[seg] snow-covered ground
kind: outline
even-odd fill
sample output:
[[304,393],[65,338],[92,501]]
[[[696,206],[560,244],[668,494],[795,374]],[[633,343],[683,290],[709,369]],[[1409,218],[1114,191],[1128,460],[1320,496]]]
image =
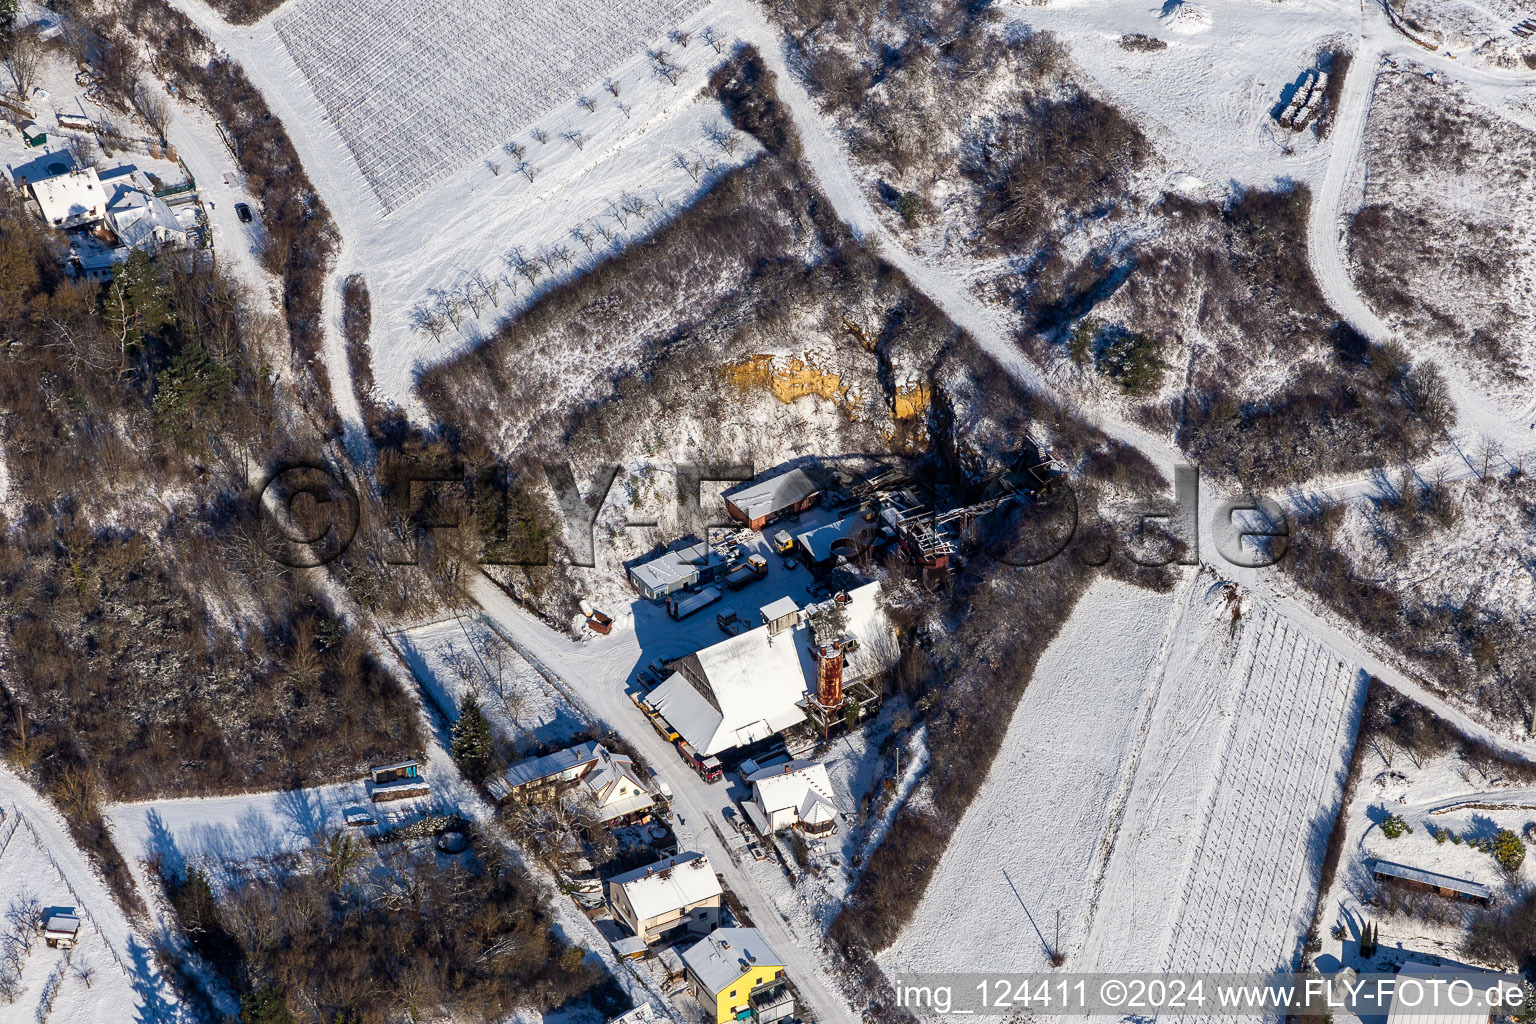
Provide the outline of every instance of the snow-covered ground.
[[1150,724],[1084,952],[1086,969],[1200,971],[1284,969],[1296,965],[1310,918],[1326,843],[1335,818],[1363,704],[1367,675],[1261,601],[1245,596],[1236,624],[1228,590],[1207,573],[1197,576],[1173,635]]
[[1042,657],[987,778],[950,842],[949,852],[900,940],[882,957],[888,972],[1037,970],[1047,966],[1055,941],[1056,915],[1060,913],[1062,949],[1075,949],[1083,940],[1097,853],[1114,829],[1115,804],[1124,765],[1134,756],[1140,705],[1154,681],[1177,599],[1102,579],[1092,585],[1057,638]]
[[445,7],[426,0],[297,0],[284,6],[273,21],[277,33],[326,110],[384,208],[392,209],[536,123],[552,108],[572,99],[583,83],[596,83],[706,4],[707,0],[611,0],[604,4],[528,2],[512,4],[472,0]]
[[[20,1021],[78,1021],[93,1024],[132,1019],[146,1024],[169,1024],[187,1019],[168,981],[161,976],[151,941],[131,924],[72,839],[62,818],[51,805],[6,768],[0,769],[0,916],[0,1019]],[[34,929],[36,917],[49,909],[71,911],[80,919],[79,943],[71,950],[49,948]],[[10,964],[21,966],[14,993],[10,992]]]
[[391,815],[402,819],[432,810],[454,813],[479,797],[445,757],[422,761],[421,775],[433,788],[430,796],[375,805],[370,800],[367,780],[358,779],[305,789],[268,791],[226,797],[171,799],[112,805],[107,813],[120,852],[133,870],[158,859],[170,870],[179,872],[190,866],[231,865],[254,860],[276,860],[306,851],[325,835],[345,826],[344,812],[353,807],[376,813],[382,827]]
[[1058,943],[1072,969],[1088,971],[1190,971],[1263,970],[1294,963],[1312,911],[1312,897],[1352,746],[1365,683],[1359,671],[1249,595],[1236,622],[1224,583],[1202,571],[1165,597],[1106,581],[1096,582],[1042,660],[986,781],[955,834],[949,853],[902,938],[884,957],[888,970],[1030,970],[1043,968]]
[[560,746],[591,727],[578,710],[477,615],[461,616],[393,633],[389,636],[420,683],[432,693],[434,702],[443,710],[457,709],[466,694],[475,693],[498,738],[520,754],[529,753],[531,747],[546,745]]

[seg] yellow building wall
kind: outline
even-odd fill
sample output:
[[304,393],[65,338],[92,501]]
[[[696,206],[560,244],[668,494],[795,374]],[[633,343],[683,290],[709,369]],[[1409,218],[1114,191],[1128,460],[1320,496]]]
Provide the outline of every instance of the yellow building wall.
[[[744,974],[732,985],[721,991],[717,996],[716,1024],[723,1024],[736,1019],[736,1013],[748,1006],[748,997],[754,989],[775,979],[785,968],[781,965],[759,965],[750,972]],[[734,998],[729,994],[733,991],[737,994]]]

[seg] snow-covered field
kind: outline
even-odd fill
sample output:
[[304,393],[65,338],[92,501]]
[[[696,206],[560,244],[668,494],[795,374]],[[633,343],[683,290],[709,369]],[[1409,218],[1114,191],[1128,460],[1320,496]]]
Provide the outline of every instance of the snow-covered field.
[[883,957],[888,972],[1037,970],[1048,966],[1057,912],[1061,917],[1063,949],[1081,944],[1096,853],[1114,828],[1112,809],[1123,769],[1135,746],[1139,708],[1156,672],[1175,599],[1102,579],[1090,588],[1059,636],[1042,657],[987,778],[952,839],[944,861],[902,937]]
[[1350,758],[1366,685],[1365,675],[1266,605],[1248,598],[1235,625],[1225,591],[1204,573],[1197,577],[1173,634],[1124,815],[1083,955],[1086,969],[1197,971],[1265,970],[1294,966],[1311,916],[1315,889]]
[[[135,931],[71,838],[56,811],[6,769],[0,771],[0,888],[0,1019],[7,1021],[67,1021],[100,1022],[133,1020],[147,1024],[168,1024],[184,1017],[168,982],[161,977],[150,943]],[[72,911],[80,919],[79,942],[72,950],[49,948],[35,929],[35,920],[49,910]]]
[[583,83],[598,82],[708,0],[611,0],[601,5],[573,2],[470,0],[446,6],[426,0],[299,0],[284,7],[275,20],[275,28],[344,139],[384,207],[394,209],[424,189],[537,122],[547,111],[575,98]]
[[1222,583],[1203,572],[1167,597],[1097,581],[1043,658],[983,788],[967,813],[911,925],[884,959],[890,971],[1042,969],[1056,943],[1056,913],[1060,913],[1060,948],[1073,970],[1265,970],[1295,961],[1312,909],[1312,895],[1346,770],[1365,685],[1357,670],[1249,596],[1236,624]]
[[574,706],[478,616],[462,616],[398,632],[389,636],[420,683],[434,694],[434,701],[442,708],[457,708],[466,695],[474,692],[498,737],[522,754],[537,745],[563,745],[574,736],[591,728],[584,715]]
[[[730,17],[702,0],[632,0],[593,7],[568,3],[517,4],[517,15],[487,14],[488,4],[436,6],[413,17],[380,0],[289,5],[253,26],[230,26],[197,0],[174,0],[215,42],[240,61],[284,124],[343,237],[327,318],[339,324],[339,281],[352,272],[364,274],[371,294],[373,368],[380,397],[419,412],[413,390],[417,372],[475,344],[536,295],[646,236],[690,203],[726,170],[761,151],[754,141],[728,130],[722,107],[702,94],[710,73],[736,41]],[[333,382],[349,380],[337,330],[326,359]],[[448,322],[443,331],[424,330],[420,316],[435,307]],[[673,72],[661,73],[652,55],[663,51]],[[495,294],[472,284],[479,272]],[[707,41],[706,32],[719,35],[719,51]],[[421,40],[406,31],[419,24]]]

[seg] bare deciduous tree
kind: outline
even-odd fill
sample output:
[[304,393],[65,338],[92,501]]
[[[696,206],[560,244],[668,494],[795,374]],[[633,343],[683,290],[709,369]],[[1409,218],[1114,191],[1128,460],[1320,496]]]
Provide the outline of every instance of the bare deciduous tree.
[[3,57],[3,61],[12,78],[17,94],[24,100],[35,82],[38,69],[42,59],[43,49],[42,44],[34,31],[22,31],[15,35]]
[[483,295],[493,306],[497,305],[500,287],[500,280],[493,276],[485,274],[483,270],[477,268],[469,276],[468,281],[471,286]]
[[691,158],[685,153],[679,153],[675,155],[674,162],[676,166],[688,173],[691,179],[697,183],[703,168],[702,162],[695,158]]
[[167,141],[167,131],[171,118],[172,107],[166,97],[152,90],[141,82],[135,89],[133,97],[133,105],[135,110],[157,135],[162,144]]

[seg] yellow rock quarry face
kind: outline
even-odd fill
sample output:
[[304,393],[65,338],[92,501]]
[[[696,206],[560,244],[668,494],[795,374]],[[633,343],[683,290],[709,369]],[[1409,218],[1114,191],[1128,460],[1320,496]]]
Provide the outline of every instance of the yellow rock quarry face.
[[[851,419],[873,411],[864,409],[863,394],[851,384],[845,384],[840,375],[799,357],[782,358],[771,355],[755,355],[723,367],[721,372],[725,385],[744,391],[767,391],[786,405],[811,395],[837,404]],[[891,403],[891,420],[922,422],[926,418],[931,402],[930,387],[925,381],[899,387]]]
[[843,384],[840,375],[820,369],[797,356],[778,363],[773,355],[757,355],[723,367],[723,375],[728,383],[744,390],[760,389],[769,391],[775,398],[787,404],[801,398],[814,395],[847,407],[854,403],[850,387]]
[[926,416],[930,403],[929,385],[925,383],[917,383],[912,385],[898,388],[894,398],[893,417],[898,420],[909,420],[920,419]]

